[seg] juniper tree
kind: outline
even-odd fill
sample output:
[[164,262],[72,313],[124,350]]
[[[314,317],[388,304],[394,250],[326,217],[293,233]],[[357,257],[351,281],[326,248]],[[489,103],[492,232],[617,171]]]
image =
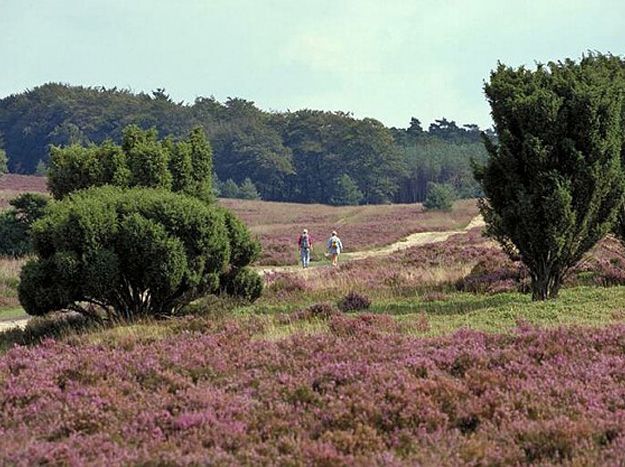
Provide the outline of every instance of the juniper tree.
[[249,178],[245,178],[239,187],[238,194],[241,199],[254,200],[260,200],[260,195],[254,183]]
[[197,128],[191,131],[187,137],[175,142],[171,137],[159,141],[156,129],[143,130],[135,125],[130,125],[123,130],[123,142],[121,146],[108,139],[99,145],[91,144],[85,147],[78,144],[63,147],[52,146],[50,150],[50,169],[48,175],[48,185],[54,197],[60,199],[72,192],[93,186],[112,185],[120,187],[132,187],[136,186],[164,188],[194,196],[211,203],[215,198],[212,192],[212,150],[201,129]]
[[128,189],[106,186],[72,193],[46,209],[46,215],[34,223],[31,230],[35,255],[22,269],[18,291],[20,302],[28,314],[37,316],[60,310],[71,310],[93,317],[116,317],[129,318],[142,315],[163,315],[174,314],[191,301],[205,295],[222,291],[252,300],[258,298],[262,290],[262,279],[247,266],[258,257],[260,247],[243,224],[231,213],[213,204],[208,204],[196,198],[163,190],[136,188]]
[[484,166],[475,167],[475,174],[483,189],[484,196],[479,205],[487,225],[487,233],[498,241],[509,255],[518,255],[529,270],[533,300],[542,300],[556,297],[566,274],[596,242],[610,230],[621,206],[625,187],[620,158],[623,136],[621,121],[624,87],[619,71],[610,64],[611,58],[600,55],[590,55],[577,62],[570,60],[538,66],[534,71],[523,67],[514,69],[501,64],[493,71],[485,88],[499,140],[496,144],[484,138],[489,157]]
[[336,181],[334,196],[331,198],[330,203],[336,205],[357,205],[363,200],[363,194],[361,190],[359,190],[358,186],[350,176],[346,174],[342,174]]

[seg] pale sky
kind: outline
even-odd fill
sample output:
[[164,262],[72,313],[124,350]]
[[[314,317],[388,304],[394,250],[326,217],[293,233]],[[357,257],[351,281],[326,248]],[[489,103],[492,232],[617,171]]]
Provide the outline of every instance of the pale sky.
[[175,100],[193,101],[197,96],[240,97],[251,100],[265,110],[296,110],[302,108],[352,111],[356,117],[373,117],[390,126],[406,127],[412,115],[426,124],[442,116],[464,123],[474,122],[483,127],[490,126],[489,109],[482,92],[483,83],[498,60],[513,66],[579,56],[588,49],[625,55],[625,0],[159,0],[0,0],[0,98],[50,81],[84,85],[118,86],[138,92],[164,87]]

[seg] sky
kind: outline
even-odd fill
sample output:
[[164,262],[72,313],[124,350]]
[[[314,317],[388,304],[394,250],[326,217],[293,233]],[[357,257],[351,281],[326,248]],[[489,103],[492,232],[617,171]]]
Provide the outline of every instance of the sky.
[[625,1],[619,0],[0,0],[0,98],[49,82],[127,88],[137,92],[164,88],[175,101],[193,102],[196,97],[212,95],[223,102],[228,96],[253,100],[261,109],[279,111],[305,108],[350,111],[357,117],[374,117],[389,126],[406,127],[411,117],[419,118],[425,125],[442,116],[460,123],[476,123],[482,127],[491,126],[489,108],[483,94],[483,84],[498,61],[513,66],[533,66],[537,62],[579,57],[589,49],[625,56]]

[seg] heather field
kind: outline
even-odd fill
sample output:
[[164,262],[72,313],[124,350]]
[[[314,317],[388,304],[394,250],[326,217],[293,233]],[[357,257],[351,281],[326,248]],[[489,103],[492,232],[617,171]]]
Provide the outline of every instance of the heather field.
[[25,175],[11,174],[7,174],[3,175],[0,175],[0,210],[8,206],[8,201],[21,193],[28,192],[32,192],[45,193],[47,190],[45,177],[41,177]]
[[458,201],[450,213],[428,212],[419,204],[407,204],[335,207],[324,205],[314,205],[222,199],[219,203],[233,210],[258,237],[263,247],[263,252],[258,264],[265,265],[285,265],[297,263],[297,239],[303,228],[307,228],[320,247],[313,251],[313,261],[323,259],[323,245],[333,229],[337,231],[343,242],[347,252],[359,251],[396,242],[412,233],[419,232],[460,230],[478,214],[477,207],[474,200],[466,200]]
[[[260,264],[295,264],[293,242],[304,225],[314,233],[337,228],[352,252],[394,243],[415,232],[459,232],[444,239],[361,260],[346,260],[336,269],[321,262],[306,271],[288,267],[265,273],[265,292],[254,305],[224,297],[208,297],[189,306],[180,317],[166,320],[140,319],[133,322],[93,323],[76,316],[35,318],[24,328],[0,332],[0,465],[196,465],[200,464],[361,465],[622,465],[625,443],[625,263],[622,246],[612,237],[605,238],[570,274],[557,301],[532,302],[526,292],[529,280],[521,264],[510,261],[495,243],[483,237],[481,227],[462,230],[477,213],[474,201],[460,201],[450,214],[424,212],[420,205],[335,207],[222,200],[249,224],[267,250]],[[0,324],[23,313],[17,306],[16,289],[23,260],[3,259],[0,263]]]
[[0,396],[4,404],[0,420],[0,463],[13,465],[58,464],[68,465],[173,464],[392,465],[496,465],[541,464],[592,465],[621,464],[625,442],[625,325],[599,329],[566,328],[543,330],[522,324],[505,336],[463,330],[444,338],[426,339],[403,335],[385,314],[328,317],[329,332],[270,340],[256,337],[264,328],[259,321],[189,322],[174,334],[159,339],[131,337],[92,344],[47,341],[35,348],[15,348],[0,358]]

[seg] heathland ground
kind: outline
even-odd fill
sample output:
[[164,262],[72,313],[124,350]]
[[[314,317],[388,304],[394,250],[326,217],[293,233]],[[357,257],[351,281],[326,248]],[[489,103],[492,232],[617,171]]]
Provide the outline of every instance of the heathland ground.
[[[0,422],[0,464],[206,463],[366,464],[501,465],[529,463],[579,465],[619,464],[625,444],[625,263],[621,246],[612,236],[605,239],[572,271],[558,300],[536,303],[526,295],[527,278],[522,266],[509,260],[495,243],[483,237],[474,201],[459,201],[450,213],[427,212],[419,205],[334,207],[224,200],[260,238],[264,251],[257,268],[264,270],[265,292],[254,305],[213,296],[191,304],[180,318],[93,325],[75,316],[32,319],[25,328],[0,333],[0,399],[4,401]],[[320,244],[312,267],[303,274],[296,264],[296,235],[306,226],[321,243],[331,229],[338,228],[349,254],[337,269],[328,266]],[[4,259],[0,263],[0,319],[13,319],[21,314],[15,292],[23,260]],[[34,186],[35,180],[24,179],[25,186],[3,191],[1,200]]]

